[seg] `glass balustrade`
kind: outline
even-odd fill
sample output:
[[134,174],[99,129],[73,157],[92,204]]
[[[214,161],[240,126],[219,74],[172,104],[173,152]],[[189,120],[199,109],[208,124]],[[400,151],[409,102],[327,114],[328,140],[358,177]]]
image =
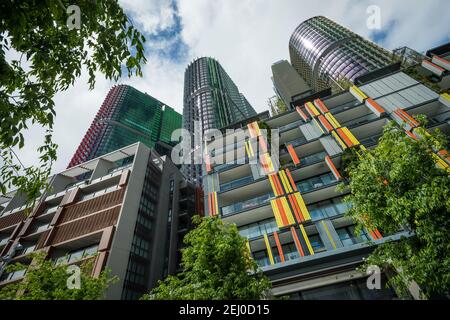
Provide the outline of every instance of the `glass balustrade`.
[[249,183],[254,181],[253,176],[247,176],[242,178],[225,183],[220,185],[220,191],[222,192],[238,187]]
[[240,235],[245,238],[251,239],[259,237],[266,233],[269,234],[273,233],[274,231],[278,231],[278,228],[276,222],[274,218],[270,218],[272,219],[265,219],[265,220],[254,223],[240,227],[239,230]]
[[222,215],[225,216],[233,214],[244,210],[248,210],[262,205],[268,203],[271,199],[275,198],[273,193],[269,193],[267,194],[250,199],[233,204],[228,206],[222,207]]
[[308,192],[317,189],[334,183],[337,181],[333,174],[331,172],[317,176],[301,181],[297,184],[297,187],[300,191],[302,193]]

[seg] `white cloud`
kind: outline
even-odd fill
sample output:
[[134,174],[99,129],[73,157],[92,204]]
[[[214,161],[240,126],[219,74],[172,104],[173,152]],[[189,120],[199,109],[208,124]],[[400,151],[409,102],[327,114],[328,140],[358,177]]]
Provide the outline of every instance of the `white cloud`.
[[[450,2],[446,0],[425,1],[419,0],[402,1],[388,0],[355,1],[345,0],[312,1],[286,0],[271,1],[259,0],[179,0],[177,4],[182,26],[181,37],[188,49],[186,58],[179,61],[174,61],[158,54],[173,43],[173,38],[156,42],[148,54],[148,63],[144,68],[144,78],[123,79],[122,82],[133,85],[139,90],[144,91],[182,112],[184,71],[188,63],[197,57],[207,55],[218,59],[235,82],[257,111],[266,111],[266,99],[273,94],[270,65],[277,60],[289,58],[288,47],[289,37],[297,25],[307,18],[317,15],[324,15],[367,37],[372,33],[366,28],[367,8],[370,4],[380,5],[382,29],[396,21],[382,44],[391,49],[405,45],[424,50],[449,37],[450,21],[448,14],[450,10]],[[97,87],[89,92],[84,75],[70,90],[58,94],[55,100],[57,114],[55,126],[55,140],[60,146],[58,152],[59,159],[53,171],[65,168],[98,110],[112,83],[98,78]],[[155,35],[174,26],[177,12],[169,0],[119,0],[130,15],[135,24],[148,34]],[[36,147],[42,138],[36,134],[36,130],[31,130],[27,136],[27,145],[22,154],[27,163],[36,162]]]

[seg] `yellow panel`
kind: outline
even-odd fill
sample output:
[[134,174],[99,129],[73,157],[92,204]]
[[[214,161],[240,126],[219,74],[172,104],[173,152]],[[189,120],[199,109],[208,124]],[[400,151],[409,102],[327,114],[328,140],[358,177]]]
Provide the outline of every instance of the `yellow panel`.
[[282,222],[281,216],[278,210],[278,208],[276,202],[278,200],[271,200],[272,212],[273,210],[274,215],[278,228],[280,228],[284,227],[283,220]]
[[274,263],[274,261],[271,248],[268,238],[267,234],[264,234],[264,240],[269,257],[269,260],[272,266]]
[[358,145],[360,144],[358,140],[354,136],[347,127],[343,127],[342,129],[344,132],[354,145]]
[[330,123],[332,124],[335,129],[339,128],[340,127],[340,123],[334,118],[334,116],[329,112],[325,114],[325,116]]
[[282,181],[284,187],[287,192],[287,193],[291,193],[293,191],[287,178],[284,170],[281,170],[279,173],[279,175]]
[[302,233],[305,241],[309,250],[311,255],[314,255],[314,251],[310,243],[309,239],[303,226],[303,225],[299,224],[301,225],[299,226]]
[[300,208],[304,218],[306,221],[311,220],[311,218],[308,210],[306,206],[302,197],[299,192],[296,192],[294,195]]
[[273,177],[271,176],[269,176],[269,180],[273,191],[275,195],[275,196],[279,196],[280,195],[277,190],[275,186],[273,181]]
[[289,223],[289,225],[295,224],[295,221],[289,206],[285,197],[282,197],[281,200],[282,205],[286,215],[287,219]]
[[335,131],[332,131],[332,134],[335,139],[341,146],[344,150],[348,148],[347,147],[346,145],[338,135]]
[[215,192],[213,193],[214,199],[215,210],[216,214],[219,214],[219,209],[218,205],[217,192]]
[[328,227],[323,220],[321,222],[326,232],[329,239],[332,244],[333,248],[336,249],[336,247],[337,247],[335,242],[332,237],[328,228]]

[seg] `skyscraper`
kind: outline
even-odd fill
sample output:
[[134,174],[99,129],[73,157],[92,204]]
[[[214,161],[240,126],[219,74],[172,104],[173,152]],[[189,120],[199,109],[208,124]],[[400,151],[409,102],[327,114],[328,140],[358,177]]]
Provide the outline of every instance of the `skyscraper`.
[[[183,119],[183,127],[193,134],[196,129],[194,126],[195,121],[198,121],[200,126],[197,130],[202,134],[205,130],[225,127],[231,124],[252,116],[256,114],[255,110],[241,93],[236,85],[217,60],[209,57],[201,57],[189,64],[185,72],[184,98]],[[199,165],[190,164],[183,167],[184,173],[193,181],[200,183],[201,178],[201,169]],[[195,149],[194,140],[191,144],[192,149]],[[193,161],[193,153],[191,156]]]
[[291,36],[289,43],[290,59],[293,66],[312,88],[316,92],[331,86],[332,88],[348,87],[349,82],[354,82],[358,77],[375,70],[392,64],[392,53],[335,22],[323,16],[316,16],[301,23],[295,30]]
[[182,118],[180,114],[162,102],[128,85],[119,85],[113,87],[109,92],[96,116],[74,155],[69,163],[69,167],[74,166],[86,161],[139,141],[152,148],[157,141],[162,141],[169,144],[172,131],[181,127]]
[[306,82],[286,60],[282,60],[273,64],[271,68],[272,70],[272,80],[274,87],[274,89],[278,97],[280,97],[288,109],[292,109],[291,103],[300,98],[307,96],[311,94],[311,88]]

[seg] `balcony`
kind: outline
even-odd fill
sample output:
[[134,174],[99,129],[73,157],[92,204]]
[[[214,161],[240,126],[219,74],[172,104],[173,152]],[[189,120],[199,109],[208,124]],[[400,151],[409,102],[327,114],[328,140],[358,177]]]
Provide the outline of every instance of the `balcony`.
[[297,121],[290,123],[286,125],[282,126],[278,128],[280,134],[289,130],[296,128],[305,123],[303,120],[297,120]]
[[245,185],[254,181],[253,176],[247,176],[242,178],[225,183],[220,185],[220,192],[223,192],[231,189],[236,188],[240,186]]
[[308,140],[304,137],[302,136],[300,137],[290,141],[285,142],[284,144],[287,145],[292,145],[292,147],[296,147],[304,144],[308,142]]
[[223,217],[238,213],[242,211],[250,210],[251,209],[267,204],[271,199],[275,198],[273,193],[271,192],[267,194],[266,194],[250,199],[243,201],[227,206],[221,208],[222,215]]
[[331,172],[328,172],[328,173],[313,177],[300,181],[297,185],[297,187],[300,191],[301,193],[305,193],[331,185],[337,182],[336,178],[334,176]]
[[376,114],[372,113],[365,115],[351,120],[343,123],[342,122],[341,126],[345,126],[349,128],[356,127],[375,119],[377,119],[379,118]]

